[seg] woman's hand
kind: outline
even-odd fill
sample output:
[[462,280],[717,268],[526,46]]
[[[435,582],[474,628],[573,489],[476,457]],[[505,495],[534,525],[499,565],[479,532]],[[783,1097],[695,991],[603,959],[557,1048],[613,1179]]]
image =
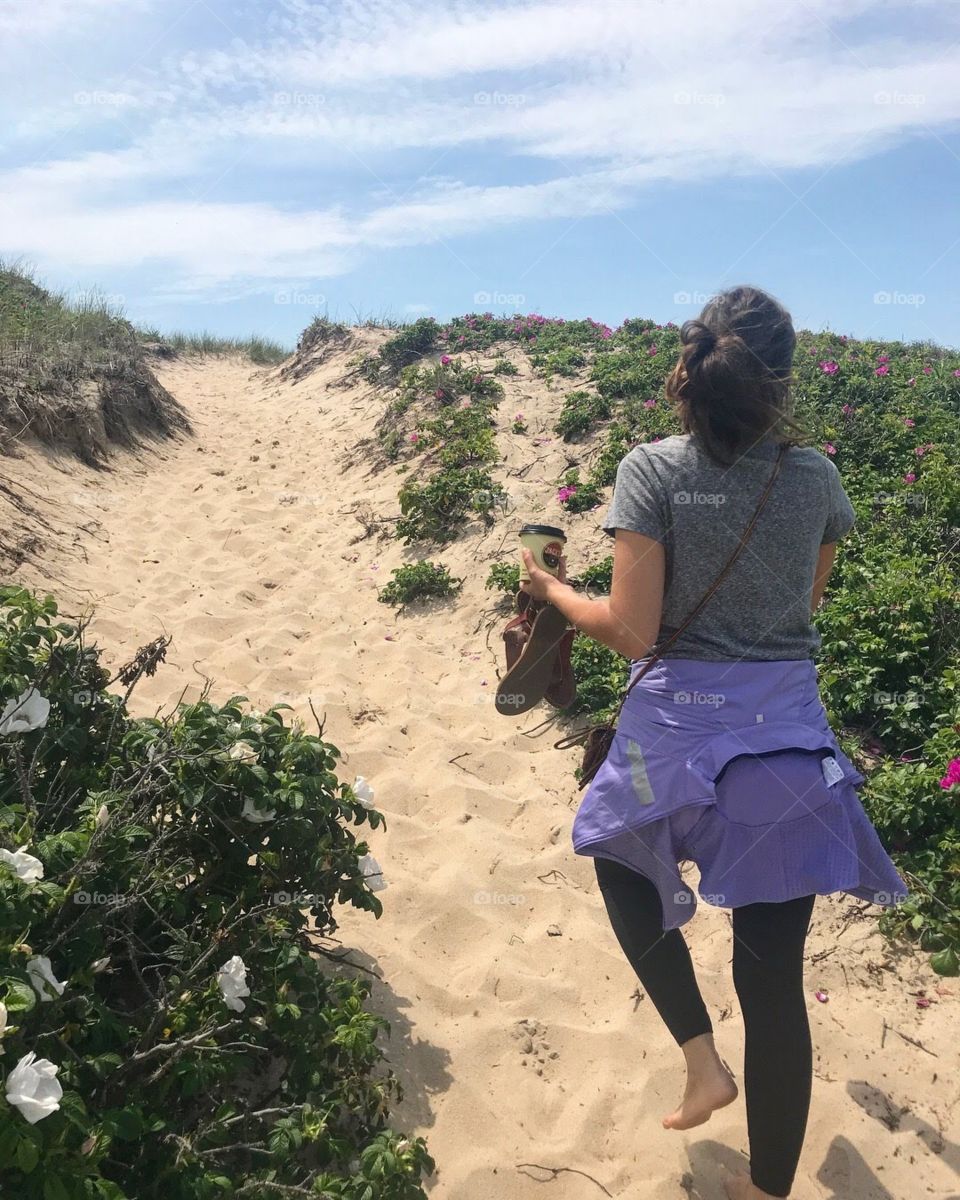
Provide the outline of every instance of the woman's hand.
[[549,600],[548,590],[556,587],[557,583],[566,584],[566,559],[561,557],[558,575],[554,576],[540,567],[529,548],[523,547],[522,556],[529,579],[520,579],[520,589],[530,595],[536,600],[543,602]]

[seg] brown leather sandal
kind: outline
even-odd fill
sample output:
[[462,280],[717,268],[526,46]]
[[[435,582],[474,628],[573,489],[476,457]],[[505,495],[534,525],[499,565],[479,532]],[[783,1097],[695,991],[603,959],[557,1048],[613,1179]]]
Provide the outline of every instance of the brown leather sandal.
[[499,683],[495,701],[496,710],[504,715],[518,715],[529,710],[543,698],[556,707],[566,707],[574,700],[576,688],[569,655],[576,630],[568,629],[566,618],[554,606],[537,602],[527,593],[520,591],[517,596],[519,614],[508,623],[503,633],[508,670]]

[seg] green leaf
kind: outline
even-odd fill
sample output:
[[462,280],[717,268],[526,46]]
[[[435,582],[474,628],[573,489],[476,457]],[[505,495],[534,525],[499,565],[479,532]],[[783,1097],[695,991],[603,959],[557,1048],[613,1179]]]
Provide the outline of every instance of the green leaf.
[[31,986],[23,981],[12,977],[1,977],[0,986],[5,989],[4,1002],[10,1012],[30,1011],[35,1006],[37,1001],[36,994]]
[[13,1124],[7,1124],[0,1132],[0,1164],[13,1160],[20,1137],[19,1133]]
[[103,1124],[106,1129],[118,1139],[124,1141],[135,1141],[141,1136],[143,1129],[143,1123],[141,1115],[136,1109],[130,1107],[122,1109],[115,1110],[105,1115]]
[[43,1190],[43,1194],[44,1200],[70,1200],[70,1195],[68,1190],[60,1176],[47,1174],[44,1179]]
[[19,1143],[16,1153],[16,1160],[18,1168],[25,1174],[30,1174],[35,1168],[39,1160],[39,1150],[35,1143],[24,1136]]
[[932,955],[930,959],[930,965],[937,974],[944,976],[957,976],[960,972],[960,958],[955,950],[950,947]]

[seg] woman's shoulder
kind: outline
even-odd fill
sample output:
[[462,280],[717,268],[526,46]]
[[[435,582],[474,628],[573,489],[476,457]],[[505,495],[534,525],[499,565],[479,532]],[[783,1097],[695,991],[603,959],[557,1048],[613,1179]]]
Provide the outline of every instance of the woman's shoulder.
[[[702,471],[716,470],[726,473],[730,468],[714,462],[691,434],[678,434],[634,445],[622,460],[627,469],[644,473],[651,468],[655,474],[661,469],[673,470],[685,466]],[[784,467],[803,472],[812,472],[821,478],[839,473],[835,465],[828,456],[812,445],[792,444],[784,460]],[[759,457],[774,458],[776,447],[771,445],[768,453]],[[756,455],[750,454],[744,457],[755,459]]]
[[645,461],[660,462],[675,462],[688,457],[691,461],[696,458],[697,452],[689,434],[679,434],[657,439],[649,442],[639,443],[632,447],[624,459],[641,463]]

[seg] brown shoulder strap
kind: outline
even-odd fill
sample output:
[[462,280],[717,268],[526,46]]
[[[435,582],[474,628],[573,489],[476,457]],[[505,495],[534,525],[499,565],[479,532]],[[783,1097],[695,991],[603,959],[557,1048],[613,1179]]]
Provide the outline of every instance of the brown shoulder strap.
[[744,549],[766,504],[782,464],[783,459],[789,444],[783,444],[779,449],[773,470],[748,525],[741,536],[738,544],[721,572],[696,606],[672,635],[653,655],[644,665],[627,687],[617,711],[618,714],[632,688],[650,669],[675,642],[702,610],[717,590],[730,571]]

